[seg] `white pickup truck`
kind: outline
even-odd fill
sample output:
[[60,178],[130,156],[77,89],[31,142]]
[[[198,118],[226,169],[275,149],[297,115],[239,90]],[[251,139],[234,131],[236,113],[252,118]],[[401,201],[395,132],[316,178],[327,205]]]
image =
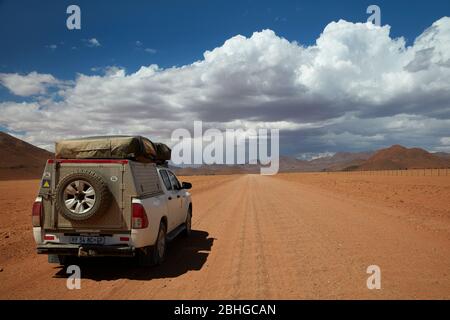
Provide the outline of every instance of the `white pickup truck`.
[[33,232],[38,254],[48,254],[50,263],[67,264],[70,257],[88,257],[111,256],[136,257],[141,265],[150,265],[159,264],[164,260],[167,241],[182,233],[188,236],[191,232],[192,206],[191,194],[187,191],[193,186],[186,182],[180,183],[174,173],[166,167],[159,166],[154,163],[144,163],[122,159],[52,159],[47,162],[42,178],[38,196],[33,206],[32,213]]

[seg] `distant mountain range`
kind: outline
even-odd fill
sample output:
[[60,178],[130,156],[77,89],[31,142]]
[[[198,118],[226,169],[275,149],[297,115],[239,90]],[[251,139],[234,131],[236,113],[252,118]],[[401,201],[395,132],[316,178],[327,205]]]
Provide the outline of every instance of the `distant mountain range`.
[[450,159],[450,153],[440,152],[436,152],[438,153],[433,153],[433,155],[443,158],[448,159]]
[[[333,171],[380,170],[435,168],[450,168],[450,154],[442,152],[434,153],[418,148],[409,149],[399,145],[395,145],[388,148],[376,151],[352,153],[348,152],[341,152],[334,155],[308,161],[286,156],[280,156],[279,172],[310,172]],[[40,178],[47,159],[55,157],[53,153],[30,144],[0,131],[0,149],[3,155],[0,159],[0,180],[11,179],[23,179]],[[207,175],[260,173],[259,165],[223,165],[215,164],[192,167],[170,167],[180,175]]]
[[[399,145],[395,145],[388,148],[376,151],[352,153],[350,152],[341,152],[331,156],[316,159],[308,161],[296,159],[295,157],[281,156],[279,166],[279,172],[324,172],[370,170],[386,170],[409,169],[436,168],[450,168],[450,154],[441,152],[434,154],[419,148],[413,148],[409,149]],[[259,165],[205,165],[194,168],[179,168],[173,167],[174,171],[181,175],[225,174],[236,173],[259,173]]]
[[323,158],[319,158],[308,162],[313,165],[312,171],[340,171],[352,166],[359,166],[371,157],[375,152],[369,151],[371,152],[360,152],[356,153],[346,152],[339,152],[332,156]]

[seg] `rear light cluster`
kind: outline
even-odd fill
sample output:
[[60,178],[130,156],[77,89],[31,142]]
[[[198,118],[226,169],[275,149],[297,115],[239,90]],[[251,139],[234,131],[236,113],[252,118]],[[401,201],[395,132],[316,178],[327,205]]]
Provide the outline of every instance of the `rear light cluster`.
[[41,227],[43,218],[43,207],[42,198],[40,197],[38,197],[34,203],[32,209],[32,223],[33,227]]
[[148,227],[148,220],[146,212],[142,204],[137,203],[133,203],[132,206],[132,228],[135,229],[143,229]]

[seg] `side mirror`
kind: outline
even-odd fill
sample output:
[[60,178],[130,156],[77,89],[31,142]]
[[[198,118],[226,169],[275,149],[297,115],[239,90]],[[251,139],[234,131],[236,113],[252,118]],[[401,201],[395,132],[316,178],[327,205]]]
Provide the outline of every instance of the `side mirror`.
[[190,189],[192,188],[192,184],[188,182],[182,182],[182,189]]

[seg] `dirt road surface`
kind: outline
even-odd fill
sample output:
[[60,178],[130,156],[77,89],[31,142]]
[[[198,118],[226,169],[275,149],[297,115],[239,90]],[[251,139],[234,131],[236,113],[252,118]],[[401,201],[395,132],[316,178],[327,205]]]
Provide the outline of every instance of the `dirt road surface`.
[[[194,183],[193,194],[194,209],[193,222],[194,233],[190,239],[178,239],[170,244],[168,256],[164,265],[153,268],[137,268],[130,261],[118,259],[86,260],[80,262],[82,277],[80,290],[68,290],[66,286],[67,274],[61,267],[47,263],[47,257],[36,255],[30,224],[30,209],[36,195],[38,181],[0,181],[0,299],[278,299],[383,299],[450,298],[450,177],[375,177],[316,174],[288,174],[270,177],[250,175],[187,177],[183,180]],[[369,276],[366,271],[371,264],[381,268],[381,290],[369,290],[365,282]]]

